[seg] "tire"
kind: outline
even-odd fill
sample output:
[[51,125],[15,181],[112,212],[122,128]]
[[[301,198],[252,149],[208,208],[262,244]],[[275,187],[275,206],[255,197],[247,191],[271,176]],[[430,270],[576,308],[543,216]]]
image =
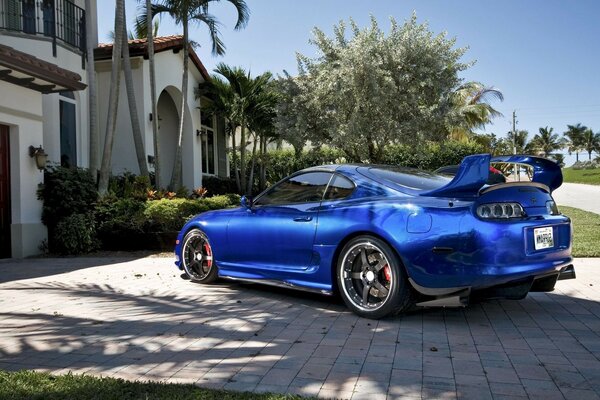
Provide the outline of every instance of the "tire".
[[218,269],[213,260],[213,253],[211,245],[206,234],[198,229],[191,229],[185,236],[183,240],[182,250],[181,254],[182,258],[182,264],[185,272],[193,282],[208,284],[214,282],[218,277]]
[[342,248],[337,261],[337,281],[340,294],[349,309],[360,316],[372,319],[378,319],[405,311],[412,305],[412,290],[407,280],[407,275],[399,258],[389,245],[382,240],[372,236],[364,235],[352,239]]

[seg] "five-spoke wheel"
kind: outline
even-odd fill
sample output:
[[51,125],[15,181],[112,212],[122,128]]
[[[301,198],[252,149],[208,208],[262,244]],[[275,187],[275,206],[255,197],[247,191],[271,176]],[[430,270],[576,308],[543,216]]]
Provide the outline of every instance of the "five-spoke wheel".
[[342,250],[338,259],[337,274],[341,294],[348,307],[360,315],[370,318],[380,318],[395,312],[403,311],[410,305],[411,291],[407,284],[405,273],[397,256],[386,243],[377,238],[369,236],[360,236],[349,241]]
[[217,279],[218,274],[216,265],[214,264],[212,248],[207,236],[201,231],[197,229],[191,229],[185,236],[183,240],[182,251],[182,263],[185,271],[192,281],[203,283],[210,283]]

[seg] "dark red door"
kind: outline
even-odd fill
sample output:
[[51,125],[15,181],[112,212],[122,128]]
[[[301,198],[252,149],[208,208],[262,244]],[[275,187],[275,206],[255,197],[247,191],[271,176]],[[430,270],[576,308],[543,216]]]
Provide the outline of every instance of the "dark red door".
[[10,175],[9,142],[9,127],[0,124],[0,258],[6,258],[11,256],[10,226],[11,222],[10,197]]

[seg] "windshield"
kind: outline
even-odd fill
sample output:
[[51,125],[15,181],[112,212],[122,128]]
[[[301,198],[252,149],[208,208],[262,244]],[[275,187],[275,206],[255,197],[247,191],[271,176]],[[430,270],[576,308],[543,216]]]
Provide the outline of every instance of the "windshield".
[[423,191],[436,189],[445,185],[451,180],[450,178],[434,173],[411,168],[387,166],[368,167],[359,168],[359,172],[370,176],[383,183],[390,183],[408,189],[415,191]]

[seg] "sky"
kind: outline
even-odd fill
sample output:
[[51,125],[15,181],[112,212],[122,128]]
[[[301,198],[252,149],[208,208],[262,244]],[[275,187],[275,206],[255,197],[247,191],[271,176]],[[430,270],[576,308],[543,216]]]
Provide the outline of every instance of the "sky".
[[[227,49],[225,57],[212,56],[207,30],[201,26],[192,28],[190,38],[200,44],[197,53],[209,72],[220,62],[250,70],[253,75],[268,71],[276,75],[286,70],[293,75],[297,72],[296,52],[309,56],[316,56],[316,48],[308,42],[313,28],[318,27],[328,34],[332,33],[334,24],[352,17],[361,28],[369,25],[370,15],[375,15],[382,29],[388,31],[390,15],[401,23],[416,12],[419,22],[427,22],[434,33],[446,32],[457,39],[457,46],[470,48],[461,61],[475,61],[475,65],[459,75],[466,81],[478,81],[501,90],[505,101],[492,103],[503,115],[485,128],[485,132],[503,136],[512,128],[512,112],[517,111],[517,129],[528,130],[530,140],[542,126],[552,127],[556,133],[563,134],[569,124],[581,123],[600,133],[600,0],[507,0],[499,1],[477,0],[378,0],[374,1],[342,0],[246,0],[251,12],[248,26],[242,30],[234,31],[236,15],[233,7],[226,1],[215,3],[210,10],[222,23],[220,30]],[[98,0],[98,25],[100,42],[106,42],[114,23],[114,0]],[[159,35],[181,34],[181,30],[167,16],[160,20]],[[126,0],[127,19],[130,25],[138,11],[137,0]],[[567,165],[573,163],[576,157],[567,155]],[[588,159],[587,153],[581,153],[580,159]]]

